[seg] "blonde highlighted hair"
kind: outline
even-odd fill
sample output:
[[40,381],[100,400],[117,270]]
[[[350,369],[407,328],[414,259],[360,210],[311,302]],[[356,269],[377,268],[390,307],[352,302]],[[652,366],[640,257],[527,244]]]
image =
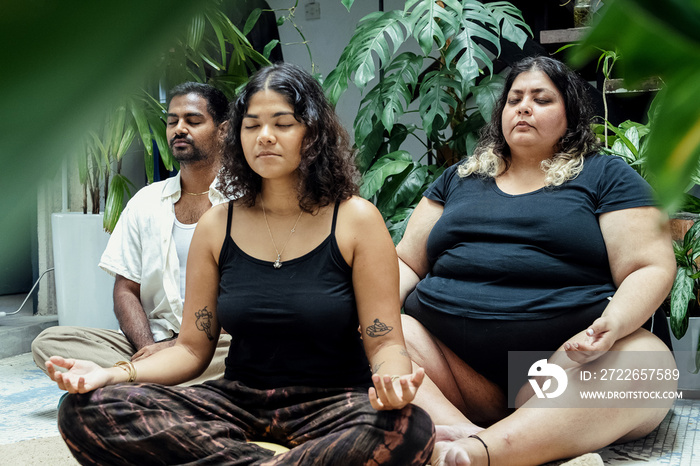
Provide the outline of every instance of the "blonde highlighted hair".
[[[583,168],[585,151],[574,154],[557,153],[552,158],[545,160],[541,163],[541,167],[545,175],[545,186],[550,187],[559,186],[569,180],[576,178]],[[503,157],[496,154],[492,148],[486,148],[481,152],[477,153],[461,162],[457,170],[459,176],[464,178],[472,174],[485,177],[495,178],[507,170],[507,166]]]

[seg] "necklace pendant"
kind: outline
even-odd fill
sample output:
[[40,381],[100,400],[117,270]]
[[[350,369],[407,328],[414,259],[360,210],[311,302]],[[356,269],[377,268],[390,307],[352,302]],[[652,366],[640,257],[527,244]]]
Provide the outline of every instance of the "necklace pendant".
[[280,255],[279,254],[273,265],[274,268],[277,269],[281,268],[282,264],[280,259]]

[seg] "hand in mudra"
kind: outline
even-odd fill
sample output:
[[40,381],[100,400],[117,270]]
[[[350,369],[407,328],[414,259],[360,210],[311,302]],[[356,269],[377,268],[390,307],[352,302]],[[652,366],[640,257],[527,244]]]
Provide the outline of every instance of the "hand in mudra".
[[425,375],[424,368],[418,368],[415,373],[401,376],[392,381],[392,376],[386,375],[380,376],[375,374],[371,377],[375,387],[369,388],[369,397],[371,405],[377,410],[385,410],[400,409],[412,402],[416,395],[418,389],[422,383]]
[[[85,393],[107,385],[111,383],[112,379],[108,371],[91,361],[71,359],[66,359],[59,356],[52,356],[46,363],[50,378],[55,381],[60,389],[68,391],[70,393]],[[57,369],[57,368],[68,369],[64,372]]]

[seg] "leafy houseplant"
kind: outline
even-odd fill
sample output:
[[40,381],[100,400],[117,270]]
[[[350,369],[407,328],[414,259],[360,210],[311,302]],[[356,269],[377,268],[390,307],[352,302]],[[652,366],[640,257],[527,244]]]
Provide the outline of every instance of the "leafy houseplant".
[[[487,47],[497,55],[501,52],[501,38],[510,41],[522,47],[531,31],[516,8],[508,2],[481,3],[475,0],[406,0],[404,9],[371,13],[360,21],[349,43],[343,51],[336,67],[324,80],[324,89],[334,105],[352,81],[362,91],[378,77],[376,82],[361,100],[354,127],[354,134],[358,167],[363,176],[360,194],[375,203],[383,215],[395,242],[402,237],[408,219],[425,188],[439,175],[446,165],[453,163],[471,152],[477,141],[477,132],[490,118],[494,103],[503,85],[502,78],[494,74],[494,60],[481,47]],[[421,154],[410,154],[401,147],[409,138],[417,139],[426,150]],[[398,54],[399,48],[411,42],[417,43],[420,53],[408,51]],[[411,114],[419,114],[419,124],[409,123]],[[348,9],[353,2],[349,0],[342,0]]]
[[[676,276],[670,297],[670,327],[675,337],[680,340],[688,330],[690,316],[700,317],[698,310],[700,298],[700,267],[697,262],[700,257],[700,222],[695,222],[685,235],[682,241],[674,242],[674,251],[678,268]],[[695,353],[695,369],[693,373],[700,371],[700,340],[697,341]]]

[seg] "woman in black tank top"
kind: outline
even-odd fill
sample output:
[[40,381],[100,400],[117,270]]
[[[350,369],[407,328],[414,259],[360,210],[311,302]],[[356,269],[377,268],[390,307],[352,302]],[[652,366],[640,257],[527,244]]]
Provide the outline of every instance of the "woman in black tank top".
[[[411,404],[425,376],[422,368],[413,373],[402,335],[398,288],[398,262],[393,244],[380,214],[372,204],[356,196],[355,173],[348,137],[318,83],[306,72],[291,64],[278,64],[258,71],[232,105],[219,188],[235,201],[215,207],[201,217],[192,242],[187,265],[187,289],[181,331],[176,345],[133,364],[106,370],[84,360],[71,365],[67,373],[51,372],[60,387],[78,395],[69,396],[61,407],[58,425],[75,457],[86,463],[179,464],[368,464],[423,465],[429,460],[434,441],[434,426],[425,411]],[[198,376],[209,364],[222,328],[233,337],[223,379],[189,387],[169,387]],[[273,451],[251,441],[273,442],[290,449],[273,458]]]

